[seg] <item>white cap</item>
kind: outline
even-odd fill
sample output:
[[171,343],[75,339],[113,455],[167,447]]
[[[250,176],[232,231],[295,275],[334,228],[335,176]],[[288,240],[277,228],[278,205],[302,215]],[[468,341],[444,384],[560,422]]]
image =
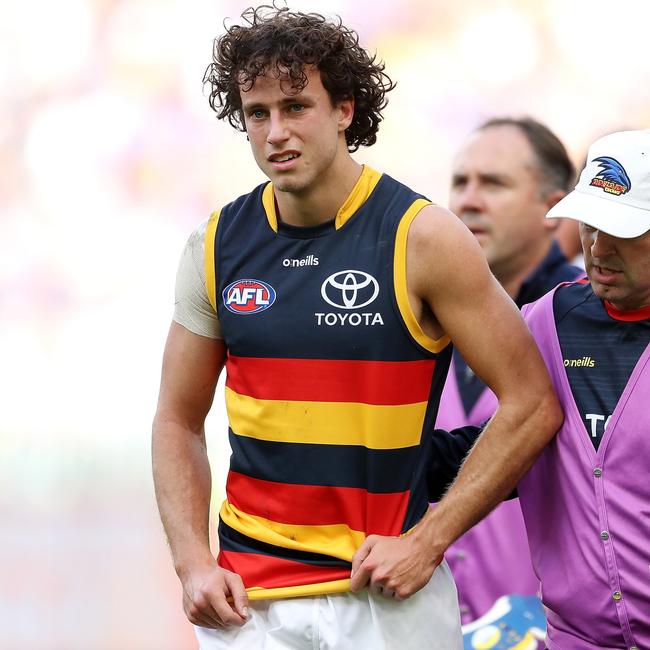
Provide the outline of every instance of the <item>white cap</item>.
[[574,190],[557,203],[547,214],[547,218],[565,217],[581,221],[601,231],[620,238],[631,238],[639,236],[650,230],[650,129],[612,133],[605,136],[593,143],[589,149],[586,165]]

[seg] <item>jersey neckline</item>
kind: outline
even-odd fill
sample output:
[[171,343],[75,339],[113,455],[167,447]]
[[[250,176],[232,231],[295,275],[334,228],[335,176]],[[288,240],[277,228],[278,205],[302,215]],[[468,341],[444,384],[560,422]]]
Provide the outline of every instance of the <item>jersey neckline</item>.
[[[361,174],[355,185],[333,219],[327,222],[325,230],[330,230],[333,222],[335,231],[339,229],[349,221],[370,196],[381,178],[381,174],[367,165],[363,165]],[[279,228],[279,222],[276,210],[276,206],[272,183],[268,182],[264,188],[262,194],[262,203],[269,225],[276,234],[281,230],[284,235],[304,237],[307,230],[317,229],[322,226],[308,227],[290,226],[289,233],[284,227]],[[303,235],[296,235],[296,231],[303,231]],[[282,227],[287,224],[280,224]]]
[[621,310],[617,308],[607,300],[604,300],[604,306],[609,316],[616,320],[631,322],[635,322],[650,319],[650,306],[647,306],[636,309],[628,310]]

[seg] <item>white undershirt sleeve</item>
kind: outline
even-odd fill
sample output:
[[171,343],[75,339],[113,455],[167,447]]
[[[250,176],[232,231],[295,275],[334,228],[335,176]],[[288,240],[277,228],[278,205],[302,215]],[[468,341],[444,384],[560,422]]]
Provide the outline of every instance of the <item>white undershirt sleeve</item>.
[[188,240],[179,263],[176,280],[175,297],[175,304],[173,320],[192,332],[209,338],[218,339],[222,338],[221,330],[217,315],[208,298],[206,285],[205,268],[205,241],[206,221],[194,231]]

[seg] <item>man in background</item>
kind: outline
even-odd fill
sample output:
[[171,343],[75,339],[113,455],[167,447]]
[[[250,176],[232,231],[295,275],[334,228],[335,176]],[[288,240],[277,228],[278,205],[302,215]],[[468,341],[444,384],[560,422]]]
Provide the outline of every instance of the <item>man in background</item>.
[[[546,126],[530,118],[505,118],[490,119],[473,132],[457,154],[453,166],[450,206],[477,238],[485,253],[492,272],[520,308],[540,297],[561,282],[575,279],[584,271],[569,264],[552,236],[560,222],[546,220],[545,215],[571,188],[576,173],[563,144]],[[518,500],[514,499],[504,503],[450,547],[446,556],[458,588],[462,622],[466,624],[483,615],[499,597],[508,594],[533,595],[538,592],[539,582],[532,569],[525,528]],[[472,371],[456,348],[444,389],[436,426],[445,429],[481,424],[493,415],[497,406],[497,397]]]

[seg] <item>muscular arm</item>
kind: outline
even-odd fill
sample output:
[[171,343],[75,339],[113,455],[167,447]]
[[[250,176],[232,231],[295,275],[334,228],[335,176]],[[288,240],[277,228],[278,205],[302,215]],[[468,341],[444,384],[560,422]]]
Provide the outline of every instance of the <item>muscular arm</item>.
[[412,223],[407,246],[407,276],[411,304],[422,328],[432,339],[448,333],[472,369],[495,392],[500,406],[467,458],[456,480],[436,509],[428,511],[411,535],[400,539],[369,537],[354,557],[352,587],[358,589],[370,580],[400,597],[407,597],[426,583],[449,545],[484,516],[509,493],[559,427],[562,416],[541,356],[515,305],[490,273],[479,245],[471,234],[454,215],[440,208],[428,207]]
[[[242,624],[245,619],[246,596],[240,577],[218,567],[209,547],[209,513],[211,480],[205,442],[204,421],[212,402],[217,381],[225,359],[226,349],[222,340],[199,336],[173,321],[171,326],[164,354],[159,402],[153,425],[152,446],[153,471],[156,496],[162,520],[170,545],[175,567],[183,586],[184,609],[191,622],[207,627],[221,627],[228,624]],[[230,597],[234,602],[234,608],[226,601]]]

